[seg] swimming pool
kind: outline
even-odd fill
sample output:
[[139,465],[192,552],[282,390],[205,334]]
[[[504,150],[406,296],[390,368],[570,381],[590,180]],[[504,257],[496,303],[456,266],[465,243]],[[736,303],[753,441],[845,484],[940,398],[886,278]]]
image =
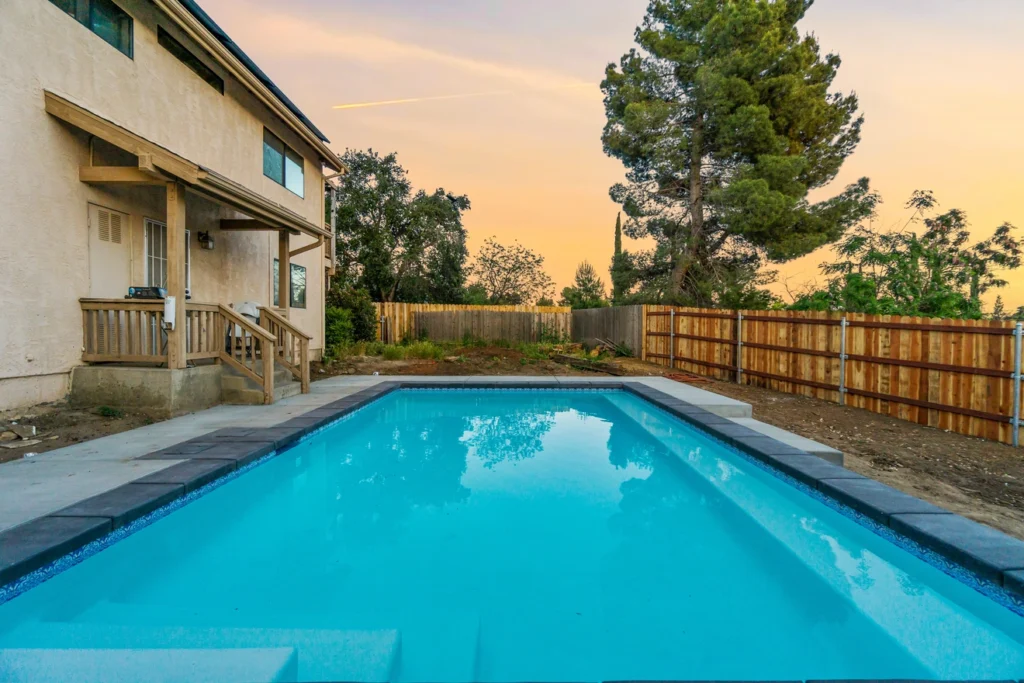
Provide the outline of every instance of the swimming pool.
[[626,391],[412,389],[395,391],[1,606],[0,647],[185,648],[296,647],[303,680],[498,681],[908,679],[1018,679],[1024,671],[1024,619],[772,474],[738,452]]

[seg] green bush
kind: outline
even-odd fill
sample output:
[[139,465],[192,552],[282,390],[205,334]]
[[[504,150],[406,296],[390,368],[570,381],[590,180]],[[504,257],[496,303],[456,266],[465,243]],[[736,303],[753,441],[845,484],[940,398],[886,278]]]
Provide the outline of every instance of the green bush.
[[327,307],[325,311],[325,344],[328,357],[336,358],[341,354],[342,348],[353,342],[353,328],[351,311],[343,308]]
[[440,360],[445,356],[445,348],[428,341],[418,341],[410,344],[405,349],[407,358],[426,359]]
[[398,345],[385,345],[382,355],[385,360],[403,360],[406,356],[406,348]]
[[124,417],[123,411],[119,409],[107,406],[101,406],[97,409],[97,413],[102,417],[119,419]]
[[352,341],[375,341],[377,334],[377,314],[369,293],[365,290],[350,288],[343,289],[332,286],[326,297],[326,306],[349,310],[352,328]]

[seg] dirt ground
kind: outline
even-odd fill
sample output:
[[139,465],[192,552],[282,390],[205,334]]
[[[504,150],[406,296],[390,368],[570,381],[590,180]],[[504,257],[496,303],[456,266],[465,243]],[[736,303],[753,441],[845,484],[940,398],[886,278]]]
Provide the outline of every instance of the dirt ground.
[[1024,539],[1024,451],[1003,444],[953,433],[887,417],[860,409],[843,407],[826,401],[784,394],[764,389],[716,381],[698,384],[702,388],[752,404],[755,418],[843,451],[847,468],[945,508]]
[[510,375],[593,376],[598,373],[576,369],[549,359],[536,359],[528,357],[518,350],[493,346],[479,347],[472,346],[454,350],[444,360],[422,360],[416,359],[388,361],[378,357],[352,357],[327,365],[313,363],[311,367],[312,380],[341,375],[367,375],[377,371],[382,375],[427,375],[450,376],[485,375],[499,376]]
[[[116,411],[105,416],[95,409],[72,408],[62,401],[25,408],[0,412],[0,462],[20,459],[29,454],[37,454],[108,435],[122,432],[152,423],[154,418],[128,412]],[[18,426],[36,427],[36,435],[23,439],[10,439],[11,429]]]

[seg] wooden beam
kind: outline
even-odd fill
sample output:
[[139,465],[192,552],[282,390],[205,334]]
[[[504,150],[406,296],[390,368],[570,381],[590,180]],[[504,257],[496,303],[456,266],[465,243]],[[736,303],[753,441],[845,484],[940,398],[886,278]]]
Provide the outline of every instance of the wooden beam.
[[321,247],[324,243],[323,237],[320,237],[319,239],[311,243],[290,252],[290,257],[294,257],[301,254],[314,249]]
[[186,283],[185,276],[186,222],[185,187],[179,183],[171,182],[166,184],[167,190],[166,224],[167,284],[167,296],[175,296],[175,329],[167,331],[168,343],[168,369],[186,368],[187,360],[186,335],[186,298],[185,293]]
[[285,230],[285,227],[270,225],[262,221],[253,219],[220,219],[220,230],[225,231],[278,231]]
[[282,312],[282,317],[288,318],[290,310],[290,257],[289,244],[290,236],[288,232],[283,231],[279,233],[279,246],[278,250],[279,270],[279,287],[278,307]]
[[44,100],[45,110],[50,114],[86,132],[96,136],[111,144],[138,156],[147,154],[151,155],[153,165],[188,183],[198,183],[199,170],[198,166],[160,146],[96,114],[49,91],[44,91]]
[[140,170],[152,173],[157,173],[154,163],[153,156],[151,153],[142,153],[138,155],[138,166]]
[[91,184],[118,184],[166,186],[167,179],[133,167],[115,167],[81,166],[79,171],[80,181]]

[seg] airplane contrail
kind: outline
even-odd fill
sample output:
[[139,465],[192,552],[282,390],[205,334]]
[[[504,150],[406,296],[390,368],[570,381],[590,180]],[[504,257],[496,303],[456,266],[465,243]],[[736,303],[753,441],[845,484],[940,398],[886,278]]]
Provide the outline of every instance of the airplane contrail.
[[491,96],[512,95],[531,91],[558,90],[588,87],[593,87],[592,83],[578,83],[548,88],[535,88],[524,90],[501,90],[434,96],[367,102],[335,105],[331,108],[336,110],[359,109],[364,108],[444,100]]

